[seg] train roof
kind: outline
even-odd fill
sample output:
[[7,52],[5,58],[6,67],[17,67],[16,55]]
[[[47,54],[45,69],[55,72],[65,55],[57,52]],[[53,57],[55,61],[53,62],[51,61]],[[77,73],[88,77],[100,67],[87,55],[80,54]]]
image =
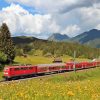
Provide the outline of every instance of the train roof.
[[10,68],[14,68],[25,67],[33,67],[33,65],[8,65],[10,66],[5,66],[6,69],[7,67]]
[[53,63],[51,64],[41,64],[33,65],[29,64],[25,65],[27,64],[23,65],[25,64],[21,65],[11,65],[4,67],[6,68],[7,67],[12,68],[25,67],[33,67],[37,66],[40,67],[44,67],[57,66],[65,66],[67,64],[63,63]]
[[57,66],[65,66],[67,64],[63,63],[53,63],[51,64],[39,64],[36,66],[40,67],[44,67]]

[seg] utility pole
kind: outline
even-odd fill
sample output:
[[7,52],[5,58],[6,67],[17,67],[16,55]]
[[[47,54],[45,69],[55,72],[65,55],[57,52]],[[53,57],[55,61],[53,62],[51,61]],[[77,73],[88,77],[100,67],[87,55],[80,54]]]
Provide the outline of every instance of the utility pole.
[[75,61],[76,57],[76,51],[74,51],[74,62],[73,69],[75,73],[76,71]]

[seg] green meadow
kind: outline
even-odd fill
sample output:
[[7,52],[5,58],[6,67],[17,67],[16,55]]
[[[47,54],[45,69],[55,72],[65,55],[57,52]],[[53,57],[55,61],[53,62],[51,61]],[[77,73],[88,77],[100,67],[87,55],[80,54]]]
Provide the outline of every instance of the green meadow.
[[51,76],[46,76],[43,78],[32,79],[28,80],[18,81],[14,81],[7,83],[1,83],[0,86],[0,100],[100,100],[100,68],[98,67],[99,68],[95,68],[87,70],[74,72],[69,72],[57,75],[52,74]]
[[[73,72],[68,72],[57,75],[53,74],[50,76],[46,76],[43,78],[32,79],[28,80],[20,81],[13,81],[6,83],[0,83],[0,100],[100,100],[100,68],[98,67],[99,68],[94,68],[86,70],[84,70]],[[51,63],[53,59],[54,58],[50,58],[39,56],[28,56],[27,58],[21,57],[19,57],[19,56],[15,58],[15,62],[21,64],[34,64],[47,63]],[[62,58],[64,62],[66,62],[70,60],[71,58],[72,57],[65,56]],[[76,61],[84,61],[88,59],[86,59],[76,59]],[[0,72],[0,77],[2,76],[2,72]]]
[[[31,56],[25,57],[21,56],[17,56],[14,61],[15,62],[19,64],[31,64],[36,65],[34,64],[39,64],[52,63],[52,62],[54,59],[54,57],[50,57],[38,56]],[[61,58],[63,62],[67,62],[71,60],[69,59],[72,59],[72,57],[68,56],[62,56]],[[84,57],[84,59],[80,58],[76,58],[76,61],[87,61],[88,60],[89,62],[89,59],[85,59]]]

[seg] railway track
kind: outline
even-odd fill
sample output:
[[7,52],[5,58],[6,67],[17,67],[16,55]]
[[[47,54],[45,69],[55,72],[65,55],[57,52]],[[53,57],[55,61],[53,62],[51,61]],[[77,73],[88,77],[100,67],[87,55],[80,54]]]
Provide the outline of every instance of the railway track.
[[[10,81],[2,80],[0,82],[1,83],[11,82],[16,81],[14,82],[20,81],[29,80],[39,78],[39,79],[47,77],[49,77],[57,75],[63,75],[63,74],[72,72],[73,70],[69,71],[67,71],[59,73],[55,72],[49,73],[47,73],[43,75],[38,75],[31,77],[24,78],[14,79]],[[91,68],[83,69],[80,69],[75,72],[80,72],[85,71],[90,69],[94,69],[95,67]]]

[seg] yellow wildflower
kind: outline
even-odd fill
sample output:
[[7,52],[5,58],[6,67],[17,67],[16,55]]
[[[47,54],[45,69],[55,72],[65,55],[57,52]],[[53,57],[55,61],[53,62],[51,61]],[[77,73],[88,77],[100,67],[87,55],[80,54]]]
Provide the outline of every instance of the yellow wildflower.
[[74,96],[75,95],[72,91],[68,91],[67,94],[69,96]]
[[48,96],[51,96],[51,93],[48,93]]

